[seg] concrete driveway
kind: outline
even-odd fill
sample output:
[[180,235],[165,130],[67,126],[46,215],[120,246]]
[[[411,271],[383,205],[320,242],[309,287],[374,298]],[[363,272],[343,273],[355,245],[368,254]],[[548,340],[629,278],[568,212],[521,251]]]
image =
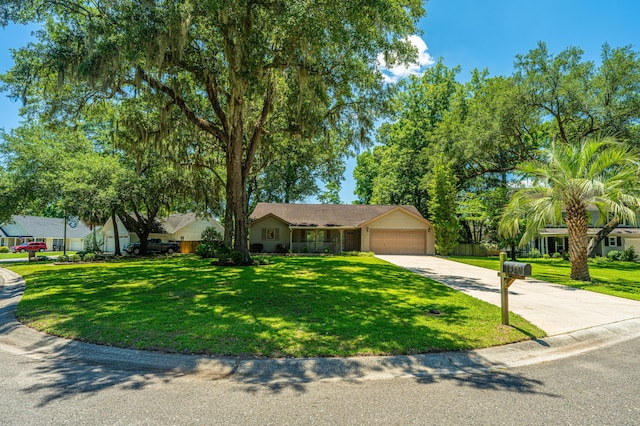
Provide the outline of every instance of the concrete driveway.
[[[517,280],[509,289],[509,309],[544,330],[550,336],[567,333],[592,327],[640,317],[640,302],[527,278],[526,280]],[[495,305],[500,306],[500,284],[497,271],[464,264],[433,256],[387,255],[378,255],[379,258],[437,281],[471,296]]]

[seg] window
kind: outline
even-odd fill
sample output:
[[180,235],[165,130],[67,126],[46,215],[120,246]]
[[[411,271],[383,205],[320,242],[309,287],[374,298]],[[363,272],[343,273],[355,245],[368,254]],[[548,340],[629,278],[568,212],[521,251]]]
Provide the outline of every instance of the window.
[[262,240],[279,240],[279,228],[262,228],[261,230],[262,236]]
[[52,241],[53,247],[51,248],[55,251],[59,251],[63,250],[63,246],[64,242],[63,239],[53,239],[53,243]]
[[306,233],[306,241],[309,242],[315,242],[316,240],[316,231],[314,230],[307,230]]
[[610,236],[606,238],[605,237],[604,244],[606,246],[616,246],[621,247],[622,245],[621,237]]
[[556,238],[556,250],[557,252],[564,251],[565,247],[564,246],[564,238],[560,237],[561,238]]

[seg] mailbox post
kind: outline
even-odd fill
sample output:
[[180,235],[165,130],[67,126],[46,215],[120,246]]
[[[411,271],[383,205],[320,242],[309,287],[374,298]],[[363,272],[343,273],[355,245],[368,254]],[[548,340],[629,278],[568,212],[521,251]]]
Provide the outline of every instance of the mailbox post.
[[509,261],[506,261],[507,256],[505,252],[500,252],[500,269],[498,273],[500,280],[501,297],[502,319],[502,325],[509,325],[508,291],[508,289],[516,279],[525,279],[526,277],[531,275],[531,265],[526,263]]

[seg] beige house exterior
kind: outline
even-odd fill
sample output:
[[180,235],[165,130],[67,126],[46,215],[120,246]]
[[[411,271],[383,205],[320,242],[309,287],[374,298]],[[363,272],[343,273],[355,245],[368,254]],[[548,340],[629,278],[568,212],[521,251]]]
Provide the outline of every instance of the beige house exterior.
[[[636,254],[640,257],[640,229],[637,224],[640,224],[640,215],[636,224],[623,223],[611,231],[611,232],[596,248],[595,254],[598,256],[606,256],[608,252],[613,250],[622,251],[631,247],[634,247]],[[568,234],[566,224],[554,226],[549,225],[540,230],[537,238],[529,244],[529,248],[535,248],[539,250],[542,255],[547,254],[551,255],[568,251]],[[587,234],[589,239],[596,235],[601,229],[602,224],[599,211],[594,208],[588,208],[588,214],[590,218]]]
[[292,204],[258,203],[250,218],[250,247],[252,251],[268,252],[321,253],[338,253],[342,251],[353,251],[374,252],[378,254],[402,254],[435,255],[435,242],[432,224],[420,214],[414,206],[333,205],[327,204]]
[[[164,231],[160,233],[150,233],[149,239],[160,239],[164,242],[179,242],[181,247],[181,252],[186,253],[194,252],[197,244],[201,239],[201,235],[204,230],[209,227],[213,227],[224,236],[224,228],[213,217],[205,218],[198,217],[195,213],[187,213],[183,214],[172,214],[166,217],[161,217],[156,219],[158,227]],[[115,252],[114,229],[113,223],[110,218],[102,228],[101,232],[104,238],[105,252]],[[120,219],[116,217],[121,250],[125,243],[134,242],[140,242],[137,234],[129,231]]]

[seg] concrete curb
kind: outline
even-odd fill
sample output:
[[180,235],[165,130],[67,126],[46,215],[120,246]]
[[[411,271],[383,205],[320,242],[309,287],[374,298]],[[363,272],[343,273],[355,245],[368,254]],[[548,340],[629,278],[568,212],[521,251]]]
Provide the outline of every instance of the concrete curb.
[[542,339],[471,351],[448,352],[408,356],[384,356],[335,358],[272,359],[246,358],[218,358],[201,356],[172,354],[116,348],[92,344],[51,336],[31,329],[19,323],[15,318],[15,309],[24,291],[25,283],[22,277],[4,268],[0,268],[0,278],[5,282],[0,287],[0,350],[32,358],[95,364],[122,370],[178,376],[188,375],[208,379],[227,379],[245,383],[302,383],[311,381],[368,380],[411,377],[422,378],[477,373],[510,368],[555,360],[640,337],[640,318],[621,321]]

